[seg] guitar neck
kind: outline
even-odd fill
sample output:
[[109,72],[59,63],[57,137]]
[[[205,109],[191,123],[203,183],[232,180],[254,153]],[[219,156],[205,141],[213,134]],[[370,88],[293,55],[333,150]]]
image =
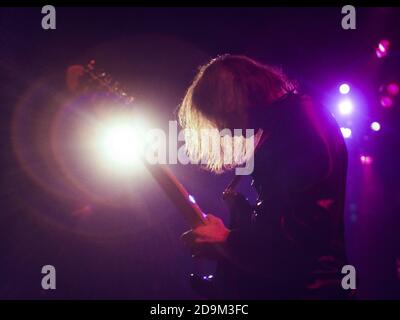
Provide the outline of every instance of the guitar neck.
[[175,205],[179,211],[183,216],[192,229],[205,223],[205,216],[201,209],[196,203],[193,198],[179,181],[176,177],[168,167],[168,166],[159,164],[155,165],[150,165],[147,161],[143,161],[147,169],[169,198]]

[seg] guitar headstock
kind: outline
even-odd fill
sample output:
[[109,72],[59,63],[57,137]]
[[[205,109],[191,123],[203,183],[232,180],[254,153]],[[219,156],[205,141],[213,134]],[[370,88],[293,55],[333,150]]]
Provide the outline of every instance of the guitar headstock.
[[70,91],[76,93],[100,92],[108,94],[126,104],[130,104],[134,101],[134,97],[127,94],[123,87],[118,81],[114,80],[112,76],[103,70],[97,67],[95,60],[91,60],[86,66],[78,65],[73,65],[68,68],[66,76],[66,82]]

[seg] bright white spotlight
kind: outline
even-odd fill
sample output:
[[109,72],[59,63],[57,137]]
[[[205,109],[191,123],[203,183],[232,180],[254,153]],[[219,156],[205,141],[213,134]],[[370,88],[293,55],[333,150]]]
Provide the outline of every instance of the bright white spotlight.
[[341,127],[340,129],[344,138],[346,139],[350,138],[352,134],[352,130],[349,128]]
[[339,112],[344,115],[348,115],[348,114],[352,113],[353,109],[353,105],[351,101],[352,100],[347,99],[342,101],[338,104]]
[[376,131],[380,131],[381,127],[380,123],[375,121],[376,122],[372,122],[371,124],[371,128],[372,130],[378,132]]
[[350,86],[346,83],[344,83],[340,85],[339,88],[340,93],[344,95],[349,93],[350,91]]
[[119,164],[126,164],[131,162],[136,159],[136,146],[137,140],[136,134],[133,127],[124,125],[119,126],[111,127],[106,130],[104,134],[104,139],[103,144],[106,155],[113,161]]
[[99,140],[98,146],[99,146],[100,155],[108,164],[117,169],[124,169],[131,168],[138,165],[140,162],[144,147],[144,140],[145,128],[142,121],[134,120],[130,118],[125,119],[117,118],[104,123],[101,125],[98,138]]

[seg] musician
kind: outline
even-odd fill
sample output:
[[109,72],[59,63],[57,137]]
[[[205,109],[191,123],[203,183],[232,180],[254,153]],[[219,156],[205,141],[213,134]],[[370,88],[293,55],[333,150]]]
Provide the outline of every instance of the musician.
[[[341,286],[341,269],[346,263],[343,217],[347,166],[347,153],[344,141],[338,126],[331,114],[309,97],[298,93],[295,85],[280,70],[257,62],[245,56],[222,55],[202,66],[188,90],[179,109],[179,117],[182,127],[194,130],[212,126],[220,130],[226,128],[250,128],[263,134],[254,158],[253,184],[259,195],[256,206],[247,223],[233,223],[228,227],[216,215],[208,214],[206,224],[185,233],[182,238],[189,247],[198,254],[206,256],[210,248],[222,247],[225,254],[208,254],[221,262],[220,275],[225,279],[216,298],[283,299],[335,299],[347,297]],[[207,150],[201,150],[201,156],[207,160],[205,167],[214,172],[222,172],[233,168],[224,165],[221,160],[211,156],[207,157]],[[199,156],[198,139],[187,139],[186,144],[189,156]],[[235,287],[228,285],[230,281],[237,283]]]

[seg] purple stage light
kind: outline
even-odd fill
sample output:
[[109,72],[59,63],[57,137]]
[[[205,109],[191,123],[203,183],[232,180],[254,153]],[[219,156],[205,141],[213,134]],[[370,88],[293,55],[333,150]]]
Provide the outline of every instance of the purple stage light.
[[344,115],[347,115],[352,113],[353,111],[353,105],[351,100],[347,99],[340,102],[339,101],[338,108],[340,113]]
[[376,122],[372,122],[370,127],[371,127],[372,130],[378,132],[376,131],[380,131],[381,127],[381,124],[380,123],[375,121]]
[[344,95],[349,93],[350,91],[350,86],[346,83],[344,83],[340,85],[339,88],[339,92]]
[[393,83],[389,83],[387,87],[387,91],[390,95],[394,96],[398,94],[400,91],[399,85],[395,82],[391,82]]

